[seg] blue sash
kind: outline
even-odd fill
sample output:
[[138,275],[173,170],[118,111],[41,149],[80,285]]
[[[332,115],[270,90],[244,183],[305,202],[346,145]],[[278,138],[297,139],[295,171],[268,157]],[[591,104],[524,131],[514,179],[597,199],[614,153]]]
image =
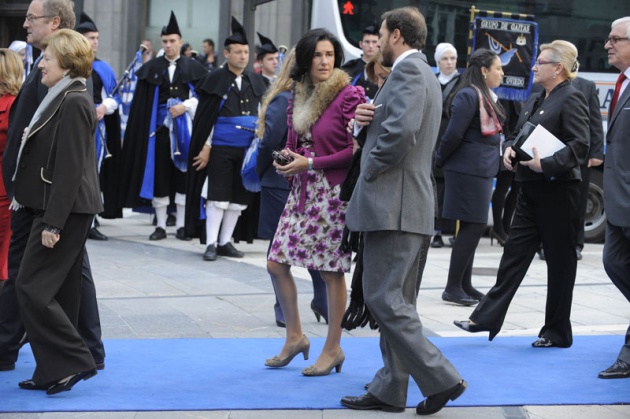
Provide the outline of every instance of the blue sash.
[[[165,114],[164,125],[169,128],[170,134],[171,158],[176,168],[185,173],[187,170],[188,158],[188,154],[190,143],[190,137],[192,121],[189,115],[185,113],[173,119],[167,109],[183,102],[177,98],[172,98],[167,101],[165,108]],[[161,106],[160,108],[160,118],[161,116]]]
[[152,113],[149,127],[149,131],[145,168],[142,185],[140,193],[140,197],[148,200],[152,200],[154,196],[154,186],[155,164],[155,133],[157,128],[158,114],[158,108],[159,86],[155,87]]
[[256,124],[257,116],[245,116],[225,117],[219,116],[214,127],[214,133],[212,139],[212,145],[245,148],[249,147],[255,135]]

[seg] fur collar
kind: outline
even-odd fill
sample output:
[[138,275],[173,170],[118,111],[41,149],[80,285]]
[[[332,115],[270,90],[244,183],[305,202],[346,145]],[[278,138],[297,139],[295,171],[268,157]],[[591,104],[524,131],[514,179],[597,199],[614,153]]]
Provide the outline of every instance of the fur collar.
[[314,86],[307,74],[302,82],[296,83],[294,91],[293,106],[293,115],[292,120],[295,131],[299,134],[306,134],[336,97],[342,89],[350,84],[350,78],[343,70],[336,68],[333,71],[329,79]]

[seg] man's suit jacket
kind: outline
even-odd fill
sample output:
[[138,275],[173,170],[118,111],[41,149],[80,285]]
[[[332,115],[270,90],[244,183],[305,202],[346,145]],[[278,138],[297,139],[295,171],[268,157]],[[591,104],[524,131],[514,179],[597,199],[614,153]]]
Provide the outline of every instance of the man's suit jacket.
[[62,230],[70,213],[97,214],[103,210],[96,167],[95,144],[93,138],[96,125],[96,116],[92,99],[83,83],[74,82],[56,97],[42,113],[38,121],[33,125],[25,142],[19,159],[15,182],[15,198],[20,204],[33,209],[44,211],[43,222]]
[[2,164],[2,170],[3,180],[10,200],[13,196],[13,183],[12,179],[15,172],[18,154],[24,129],[28,126],[38,106],[42,101],[48,92],[48,88],[41,83],[41,71],[36,64],[23,84],[11,108],[9,118],[9,128],[7,136],[7,142]]
[[604,205],[608,221],[615,226],[624,227],[630,227],[630,157],[630,111],[630,86],[628,86],[618,100],[613,114],[609,116],[608,127],[606,138],[606,155],[604,163]]
[[597,88],[594,82],[577,76],[572,82],[573,86],[584,95],[588,105],[589,111],[590,145],[588,157],[591,158],[603,159],[603,137],[604,137],[601,113],[600,104],[597,92]]
[[434,207],[433,189],[430,178],[432,154],[439,127],[442,110],[442,99],[440,86],[424,55],[418,52],[408,56],[398,63],[375,98],[374,104],[377,106],[373,120],[366,130],[366,140],[362,151],[361,172],[346,212],[346,222],[351,231],[401,231],[419,234],[433,235]]

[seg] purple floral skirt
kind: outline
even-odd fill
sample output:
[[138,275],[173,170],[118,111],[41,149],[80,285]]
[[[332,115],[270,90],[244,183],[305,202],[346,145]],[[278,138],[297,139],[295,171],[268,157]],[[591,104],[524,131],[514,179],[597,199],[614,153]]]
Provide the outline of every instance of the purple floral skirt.
[[275,262],[320,271],[343,272],[349,272],[351,264],[351,252],[343,252],[339,249],[345,224],[345,213],[347,204],[339,199],[340,184],[330,188],[322,170],[315,170],[300,173],[292,179],[292,188],[274,236],[268,259]]

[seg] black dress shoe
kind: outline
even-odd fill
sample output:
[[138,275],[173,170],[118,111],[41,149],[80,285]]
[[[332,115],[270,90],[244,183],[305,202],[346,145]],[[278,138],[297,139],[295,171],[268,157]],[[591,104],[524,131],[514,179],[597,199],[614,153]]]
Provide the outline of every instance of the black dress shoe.
[[217,254],[221,256],[231,257],[238,258],[242,258],[244,257],[244,253],[240,251],[237,250],[231,243],[232,242],[229,242],[224,245],[218,245],[217,248]]
[[176,238],[183,241],[191,241],[192,239],[192,238],[187,236],[184,227],[181,227],[177,229],[176,234]]
[[381,401],[368,392],[360,396],[346,396],[341,399],[341,404],[346,407],[356,410],[381,410],[387,412],[402,412],[406,409],[403,407],[392,406]]
[[532,343],[532,347],[540,348],[553,347],[558,347],[558,345],[546,338],[542,337]]
[[159,227],[157,227],[154,232],[150,235],[149,239],[153,241],[165,239],[167,236],[166,232],[163,228]]
[[108,237],[100,232],[96,227],[94,227],[89,230],[88,235],[88,239],[91,239],[101,241],[107,241]]
[[466,295],[466,297],[459,297],[452,294],[446,291],[444,291],[442,295],[442,300],[448,302],[465,306],[470,306],[475,305],[479,302],[478,301]]
[[463,394],[467,387],[467,381],[462,380],[454,386],[444,391],[428,397],[416,407],[416,415],[428,415],[433,414],[441,410],[446,405],[449,400],[454,401]]
[[484,332],[489,332],[489,340],[492,341],[499,331],[494,331],[486,327],[471,323],[469,320],[461,321],[456,320],[452,323],[461,329],[471,333]]
[[27,390],[46,390],[52,385],[50,384],[37,384],[31,379],[27,379],[18,383],[19,388]]
[[96,370],[104,370],[105,368],[105,362],[103,361],[99,362],[95,362],[96,368]]
[[217,251],[216,246],[212,244],[213,245],[208,245],[203,255],[203,260],[206,261],[216,261],[217,257]]
[[176,217],[174,214],[170,213],[167,215],[166,226],[171,227],[176,225]]
[[630,365],[627,363],[619,359],[612,365],[612,366],[605,370],[599,373],[598,377],[603,379],[624,378],[630,378]]
[[75,384],[82,380],[87,380],[91,378],[97,374],[97,369],[87,371],[83,372],[74,374],[68,379],[63,381],[60,381],[50,386],[46,391],[46,395],[53,395],[65,391],[70,391]]

